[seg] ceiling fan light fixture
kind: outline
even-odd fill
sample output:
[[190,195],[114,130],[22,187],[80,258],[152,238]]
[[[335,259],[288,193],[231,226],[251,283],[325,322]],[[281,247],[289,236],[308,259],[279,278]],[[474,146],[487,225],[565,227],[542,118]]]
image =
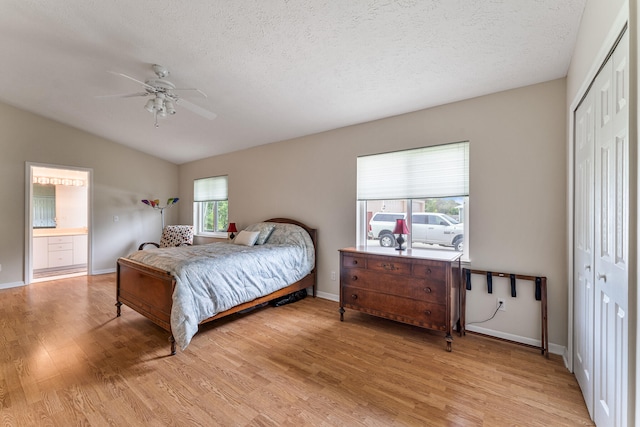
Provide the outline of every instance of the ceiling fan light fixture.
[[163,107],[164,101],[160,96],[157,96],[154,100],[154,109],[159,112],[160,111],[161,111]]
[[169,115],[173,115],[177,113],[176,112],[174,104],[171,100],[166,100],[164,104],[166,111]]
[[149,99],[146,104],[144,108],[148,111],[148,112],[153,113],[154,109],[154,101],[153,99]]

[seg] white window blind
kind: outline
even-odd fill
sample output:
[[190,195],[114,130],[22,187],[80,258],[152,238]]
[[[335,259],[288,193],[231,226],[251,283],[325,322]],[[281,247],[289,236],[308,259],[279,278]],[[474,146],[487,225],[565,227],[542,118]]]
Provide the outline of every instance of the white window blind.
[[194,180],[194,202],[215,201],[224,201],[228,200],[228,176],[216,176],[218,177],[213,177],[198,179]]
[[468,196],[469,192],[469,142],[464,142],[358,157],[357,162],[357,200],[419,199],[428,198]]

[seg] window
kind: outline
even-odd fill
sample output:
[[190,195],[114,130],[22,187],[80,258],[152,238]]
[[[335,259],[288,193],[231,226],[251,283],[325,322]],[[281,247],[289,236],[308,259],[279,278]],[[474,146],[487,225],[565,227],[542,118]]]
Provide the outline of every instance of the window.
[[465,225],[468,221],[468,200],[469,142],[462,142],[437,146],[359,157],[357,161],[357,231],[357,244],[363,246],[373,245],[387,247],[396,247],[396,237],[392,234],[396,219],[402,218],[406,220],[410,233],[406,238],[408,247],[414,250],[429,249],[463,251],[463,259],[468,259],[468,229]]
[[226,237],[226,231],[228,227],[228,176],[219,176],[194,180],[194,221],[195,233],[198,235]]

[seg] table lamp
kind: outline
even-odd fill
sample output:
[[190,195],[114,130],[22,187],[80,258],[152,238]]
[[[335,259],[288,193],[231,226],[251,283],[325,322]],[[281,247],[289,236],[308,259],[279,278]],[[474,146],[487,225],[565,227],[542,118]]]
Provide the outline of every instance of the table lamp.
[[402,245],[405,241],[403,235],[409,234],[409,230],[406,223],[406,219],[397,219],[395,227],[393,233],[399,235],[396,239],[398,245],[395,249],[399,251],[405,250]]

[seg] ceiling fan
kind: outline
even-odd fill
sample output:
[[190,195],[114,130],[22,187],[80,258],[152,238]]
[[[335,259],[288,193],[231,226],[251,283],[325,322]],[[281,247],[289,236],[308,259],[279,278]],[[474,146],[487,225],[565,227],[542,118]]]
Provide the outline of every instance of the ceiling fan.
[[157,64],[153,64],[152,68],[157,77],[148,79],[143,82],[135,78],[119,72],[109,71],[110,73],[121,76],[140,84],[143,86],[144,91],[135,93],[114,95],[107,95],[101,97],[117,97],[122,98],[142,96],[143,97],[151,97],[146,103],[144,108],[154,115],[155,127],[159,127],[158,122],[158,118],[164,118],[170,115],[176,114],[176,104],[207,119],[212,120],[216,118],[216,114],[186,100],[180,96],[175,92],[184,91],[193,91],[205,98],[208,96],[201,90],[196,88],[177,88],[173,83],[166,79],[169,74],[169,70],[165,67]]

